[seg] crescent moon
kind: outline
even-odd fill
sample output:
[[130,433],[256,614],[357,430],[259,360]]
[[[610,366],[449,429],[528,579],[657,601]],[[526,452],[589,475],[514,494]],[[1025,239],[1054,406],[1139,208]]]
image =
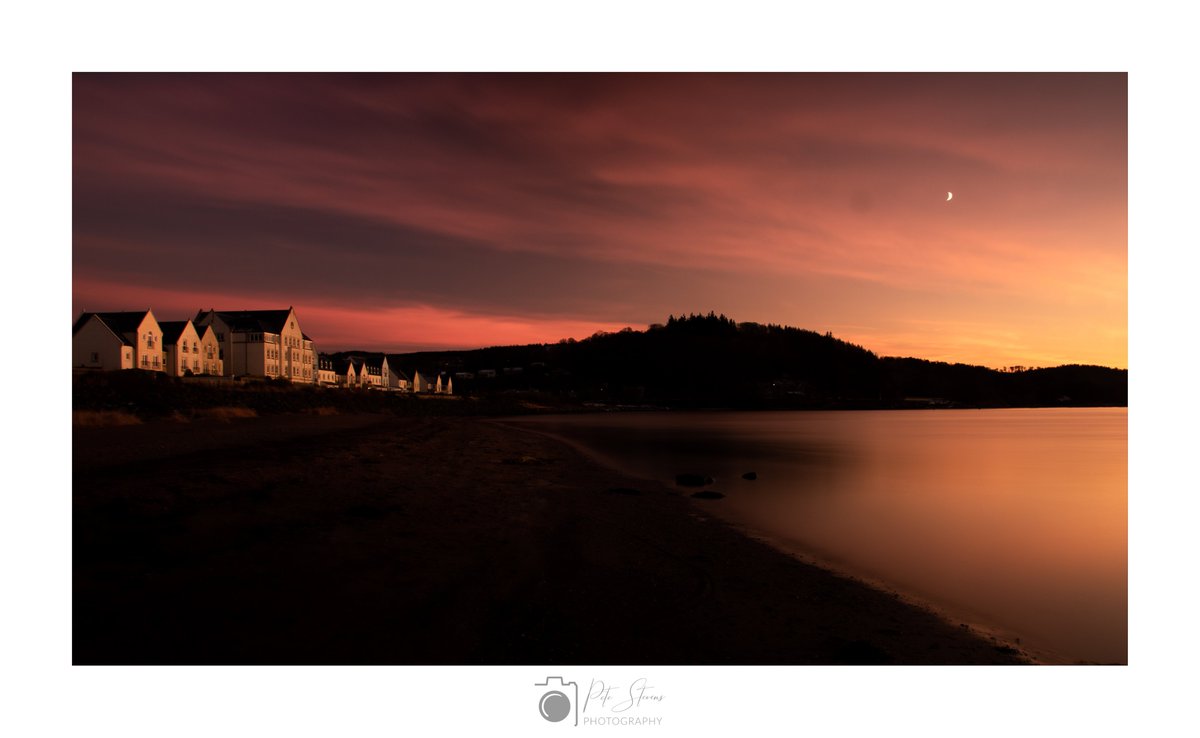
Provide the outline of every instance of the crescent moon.
[[953,199],[953,193],[948,191],[946,200],[947,202]]

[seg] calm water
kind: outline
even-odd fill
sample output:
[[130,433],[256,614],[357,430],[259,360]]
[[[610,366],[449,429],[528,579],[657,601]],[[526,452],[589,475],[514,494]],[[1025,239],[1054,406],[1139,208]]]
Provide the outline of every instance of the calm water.
[[[707,509],[740,523],[782,546],[851,573],[879,581],[967,621],[1021,641],[1023,648],[1048,661],[1127,662],[1127,414],[1125,408],[1053,409],[808,412],[635,413],[528,418],[518,421],[577,442],[606,463],[638,477],[673,483],[677,472],[702,472],[717,479],[711,488],[726,494],[726,499],[704,503]],[[746,471],[756,471],[757,482],[740,479]]]

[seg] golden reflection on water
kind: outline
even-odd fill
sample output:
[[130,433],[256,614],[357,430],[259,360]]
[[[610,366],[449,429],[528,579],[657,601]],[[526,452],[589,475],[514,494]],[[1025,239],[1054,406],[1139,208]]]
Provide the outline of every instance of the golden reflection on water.
[[[673,482],[675,474],[691,470],[711,474],[726,498],[708,508],[848,571],[883,582],[956,615],[1020,638],[1025,647],[1061,661],[1127,662],[1127,411],[1123,408],[1050,409],[896,411],[619,414],[535,419],[540,426],[578,441],[632,474]],[[756,471],[758,481],[741,480],[742,472]]]

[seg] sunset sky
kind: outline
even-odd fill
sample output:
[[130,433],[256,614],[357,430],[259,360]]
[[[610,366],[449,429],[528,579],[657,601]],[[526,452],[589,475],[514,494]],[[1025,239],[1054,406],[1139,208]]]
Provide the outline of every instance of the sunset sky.
[[999,366],[1079,363],[1127,367],[1127,108],[1125,74],[966,74],[262,75],[76,74],[73,79],[73,311],[152,308],[160,321],[193,317],[198,309],[294,308],[319,350],[366,349],[398,351],[552,341],[665,321],[669,314],[716,311],[740,321],[782,323],[834,334],[879,353]]

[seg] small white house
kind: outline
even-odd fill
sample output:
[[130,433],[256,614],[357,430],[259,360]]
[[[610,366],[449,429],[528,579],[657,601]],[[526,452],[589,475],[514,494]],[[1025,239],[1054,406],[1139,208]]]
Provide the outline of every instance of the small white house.
[[419,371],[414,371],[412,384],[414,392],[422,393],[453,394],[452,378],[447,373],[423,373]]
[[413,372],[412,381],[412,391],[416,393],[424,393],[433,392],[435,388],[435,384],[431,382],[428,375],[418,370]]
[[383,389],[391,391],[411,391],[412,389],[410,381],[407,375],[396,367],[394,363],[389,362],[388,356],[384,355],[381,361],[381,367],[383,379]]
[[221,377],[224,373],[221,355],[221,347],[211,326],[197,326],[193,324],[193,328],[198,332],[200,343],[200,358],[201,374]]
[[350,360],[345,360],[345,365],[343,366],[339,376],[341,385],[348,388],[352,388],[361,386],[360,372],[358,367],[354,361]]
[[383,376],[384,376],[382,364],[377,360],[365,359],[355,360],[358,364],[360,386],[372,389],[383,389]]
[[387,385],[389,390],[396,391],[407,392],[412,391],[412,384],[408,376],[402,371],[388,366]]
[[120,334],[111,329],[97,314],[85,313],[75,324],[73,334],[73,367],[106,370],[129,369],[134,368],[133,345]]
[[110,370],[136,368],[154,371],[162,371],[162,331],[151,310],[130,312],[82,313],[73,328],[73,366],[78,367]]
[[326,354],[319,354],[317,358],[317,384],[324,386],[337,386],[339,382],[338,374],[335,368],[334,359]]
[[201,362],[201,342],[200,337],[191,321],[168,321],[160,324],[163,334],[163,351],[165,372],[173,376],[198,375],[202,373]]

